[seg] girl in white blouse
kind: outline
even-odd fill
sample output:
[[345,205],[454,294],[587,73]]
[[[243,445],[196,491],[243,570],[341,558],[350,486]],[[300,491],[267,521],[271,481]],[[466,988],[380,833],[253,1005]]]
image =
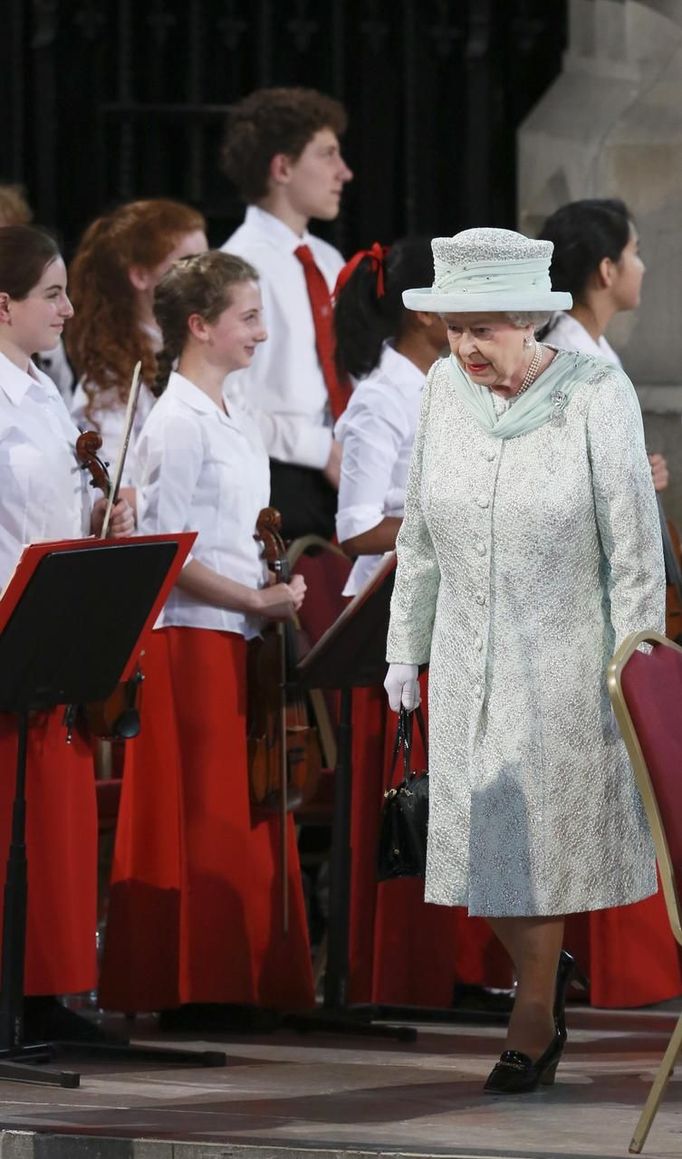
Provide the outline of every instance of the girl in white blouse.
[[[638,232],[627,206],[619,199],[584,199],[565,204],[548,217],[538,237],[553,242],[554,248],[550,272],[552,283],[558,290],[571,292],[574,304],[571,310],[555,314],[542,334],[543,341],[564,350],[572,350],[601,357],[618,366],[622,365],[619,356],[606,339],[605,332],[612,318],[618,313],[638,308],[645,266],[640,254]],[[666,460],[660,453],[649,454],[655,490],[664,491],[669,480]]]
[[145,660],[146,679],[141,733],[125,770],[101,997],[106,1006],[124,1010],[165,1009],[165,1025],[198,1028],[226,1021],[225,1005],[301,1007],[314,1001],[305,917],[293,822],[288,831],[291,918],[288,937],[279,937],[278,822],[251,823],[248,791],[246,725],[246,640],[257,634],[264,619],[288,618],[301,604],[306,586],[300,575],[287,583],[269,587],[254,535],[257,516],[270,497],[268,459],[255,421],[226,400],[224,376],[247,365],[265,336],[256,271],[241,258],[217,251],[179,261],[163,278],[155,293],[155,314],[163,336],[156,383],[162,395],[147,420],[137,445],[139,529],[144,533],[192,530],[199,532],[191,556],[163,610]]
[[376,244],[351,260],[339,276],[335,306],[336,357],[340,372],[350,374],[356,383],[351,402],[335,427],[335,438],[343,445],[337,523],[337,537],[348,554],[358,557],[344,594],[354,595],[374,570],[383,553],[393,549],[402,518],[406,478],[425,377],[446,342],[445,327],[438,315],[408,312],[402,305],[402,291],[420,279],[429,281],[432,271],[430,243],[422,238],[403,238],[386,251]]
[[[66,292],[66,270],[54,239],[43,231],[26,224],[0,228],[0,591],[5,587],[26,544],[47,540],[76,539],[100,532],[106,500],[91,501],[91,492],[74,450],[78,434],[56,385],[32,361],[33,352],[54,349],[74,311]],[[90,990],[96,982],[95,939],[97,887],[97,822],[91,751],[76,729],[71,744],[67,744],[62,707],[47,712],[32,714],[27,759],[27,843],[29,884],[25,968],[25,1027],[26,1039],[96,1037],[97,1029],[60,1005],[54,995]],[[0,722],[0,804],[0,912],[10,831],[17,741],[15,718],[2,712]],[[115,505],[110,534],[123,537],[133,531],[133,512],[124,500]]]

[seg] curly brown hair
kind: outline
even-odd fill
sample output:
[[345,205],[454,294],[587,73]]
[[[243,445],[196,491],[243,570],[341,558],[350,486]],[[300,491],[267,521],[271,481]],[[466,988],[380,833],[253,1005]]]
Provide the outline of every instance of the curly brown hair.
[[136,295],[129,277],[129,269],[136,265],[151,270],[163,262],[185,234],[205,229],[205,219],[200,212],[184,204],[166,199],[151,199],[127,203],[97,219],[86,229],[70,268],[70,295],[76,312],[69,324],[66,343],[69,356],[88,396],[88,410],[101,401],[100,392],[115,388],[119,401],[126,403],[133,366],[138,360],[142,362],[142,380],[150,385],[155,375],[155,358],[151,338],[138,324]]
[[221,251],[209,251],[199,255],[181,259],[174,264],[157,285],[154,296],[154,314],[162,332],[163,348],[156,356],[157,370],[152,391],[158,398],[166,387],[173,363],[180,357],[188,335],[188,318],[196,313],[209,323],[213,323],[232,302],[231,290],[237,284],[251,281],[258,282],[258,273],[252,265],[240,257]]
[[270,164],[275,155],[282,153],[296,160],[316,133],[328,127],[340,137],[347,127],[347,114],[342,104],[336,99],[312,89],[298,87],[260,88],[233,105],[228,113],[221,155],[222,169],[235,185],[245,202],[252,204],[267,196]]

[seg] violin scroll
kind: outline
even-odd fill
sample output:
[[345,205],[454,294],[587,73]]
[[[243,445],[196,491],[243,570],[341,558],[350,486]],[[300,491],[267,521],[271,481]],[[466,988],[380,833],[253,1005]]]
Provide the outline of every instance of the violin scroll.
[[285,544],[281,534],[281,513],[273,507],[268,507],[261,510],[257,519],[254,539],[262,544],[262,554],[270,569],[275,573],[277,582],[290,582],[290,571]]
[[110,491],[111,484],[107,468],[108,464],[98,456],[97,452],[101,449],[102,439],[98,432],[92,431],[85,431],[77,437],[75,450],[82,469],[90,472],[91,476],[90,485],[100,489],[107,498]]

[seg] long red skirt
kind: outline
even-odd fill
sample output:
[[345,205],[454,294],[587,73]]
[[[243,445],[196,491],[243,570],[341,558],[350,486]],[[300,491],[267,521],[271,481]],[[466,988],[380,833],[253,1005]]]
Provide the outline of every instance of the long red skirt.
[[244,1003],[283,1008],[312,1006],[314,998],[304,903],[293,821],[288,824],[289,933],[283,936],[281,913],[282,885],[279,875],[280,832],[277,820],[252,823],[249,804],[246,743],[246,646],[242,636],[192,628],[168,628],[153,632],[144,660],[145,679],[140,736],[128,746],[115,851],[105,949],[99,996],[104,1007],[127,1011],[157,1010],[191,1002]]
[[[66,732],[62,724],[63,707],[32,717],[29,733],[26,792],[26,839],[28,870],[28,900],[24,990],[27,995],[72,994],[92,989],[96,983],[97,859],[97,815],[91,749],[75,731],[71,744],[66,744]],[[2,917],[7,855],[10,843],[16,767],[17,734],[14,717],[1,714],[0,723],[0,922]]]
[[590,981],[590,1004],[601,1007],[638,1007],[667,1000],[682,994],[682,964],[679,946],[672,935],[661,888],[656,895],[635,904],[568,916],[564,944],[576,957]]
[[[353,706],[352,853],[350,933],[350,1001],[450,1007],[456,982],[502,987],[511,985],[511,968],[507,957],[484,919],[469,918],[464,908],[438,906],[425,903],[423,879],[400,879],[378,883],[376,877],[377,846],[383,793],[389,779],[397,717],[389,711],[384,689],[356,689]],[[425,768],[425,756],[420,743],[414,743],[414,767]],[[426,717],[427,677],[422,676],[422,702]]]

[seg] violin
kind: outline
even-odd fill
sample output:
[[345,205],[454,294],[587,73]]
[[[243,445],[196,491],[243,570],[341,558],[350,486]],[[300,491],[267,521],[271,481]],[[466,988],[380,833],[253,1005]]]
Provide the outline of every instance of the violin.
[[[106,699],[81,706],[90,734],[101,739],[118,740],[131,739],[138,735],[140,730],[140,699],[141,685],[144,677],[139,667],[128,681],[120,683]],[[79,435],[76,444],[76,455],[83,470],[88,470],[91,476],[90,485],[101,490],[107,499],[111,494],[111,485],[107,463],[98,455],[102,445],[101,435],[93,431],[87,431]]]
[[680,562],[682,558],[682,545],[677,528],[673,522],[667,519],[660,493],[656,494],[661,530],[666,578],[666,635],[678,644],[682,644],[682,567]]
[[[257,814],[279,813],[295,809],[313,796],[322,768],[322,754],[317,730],[310,723],[306,695],[291,678],[298,659],[296,626],[290,621],[267,627],[260,638],[250,642],[247,661],[248,681],[247,733],[250,798]],[[263,556],[279,582],[289,582],[290,570],[285,547],[280,534],[281,516],[274,508],[264,508],[259,515],[254,538],[261,543]]]

